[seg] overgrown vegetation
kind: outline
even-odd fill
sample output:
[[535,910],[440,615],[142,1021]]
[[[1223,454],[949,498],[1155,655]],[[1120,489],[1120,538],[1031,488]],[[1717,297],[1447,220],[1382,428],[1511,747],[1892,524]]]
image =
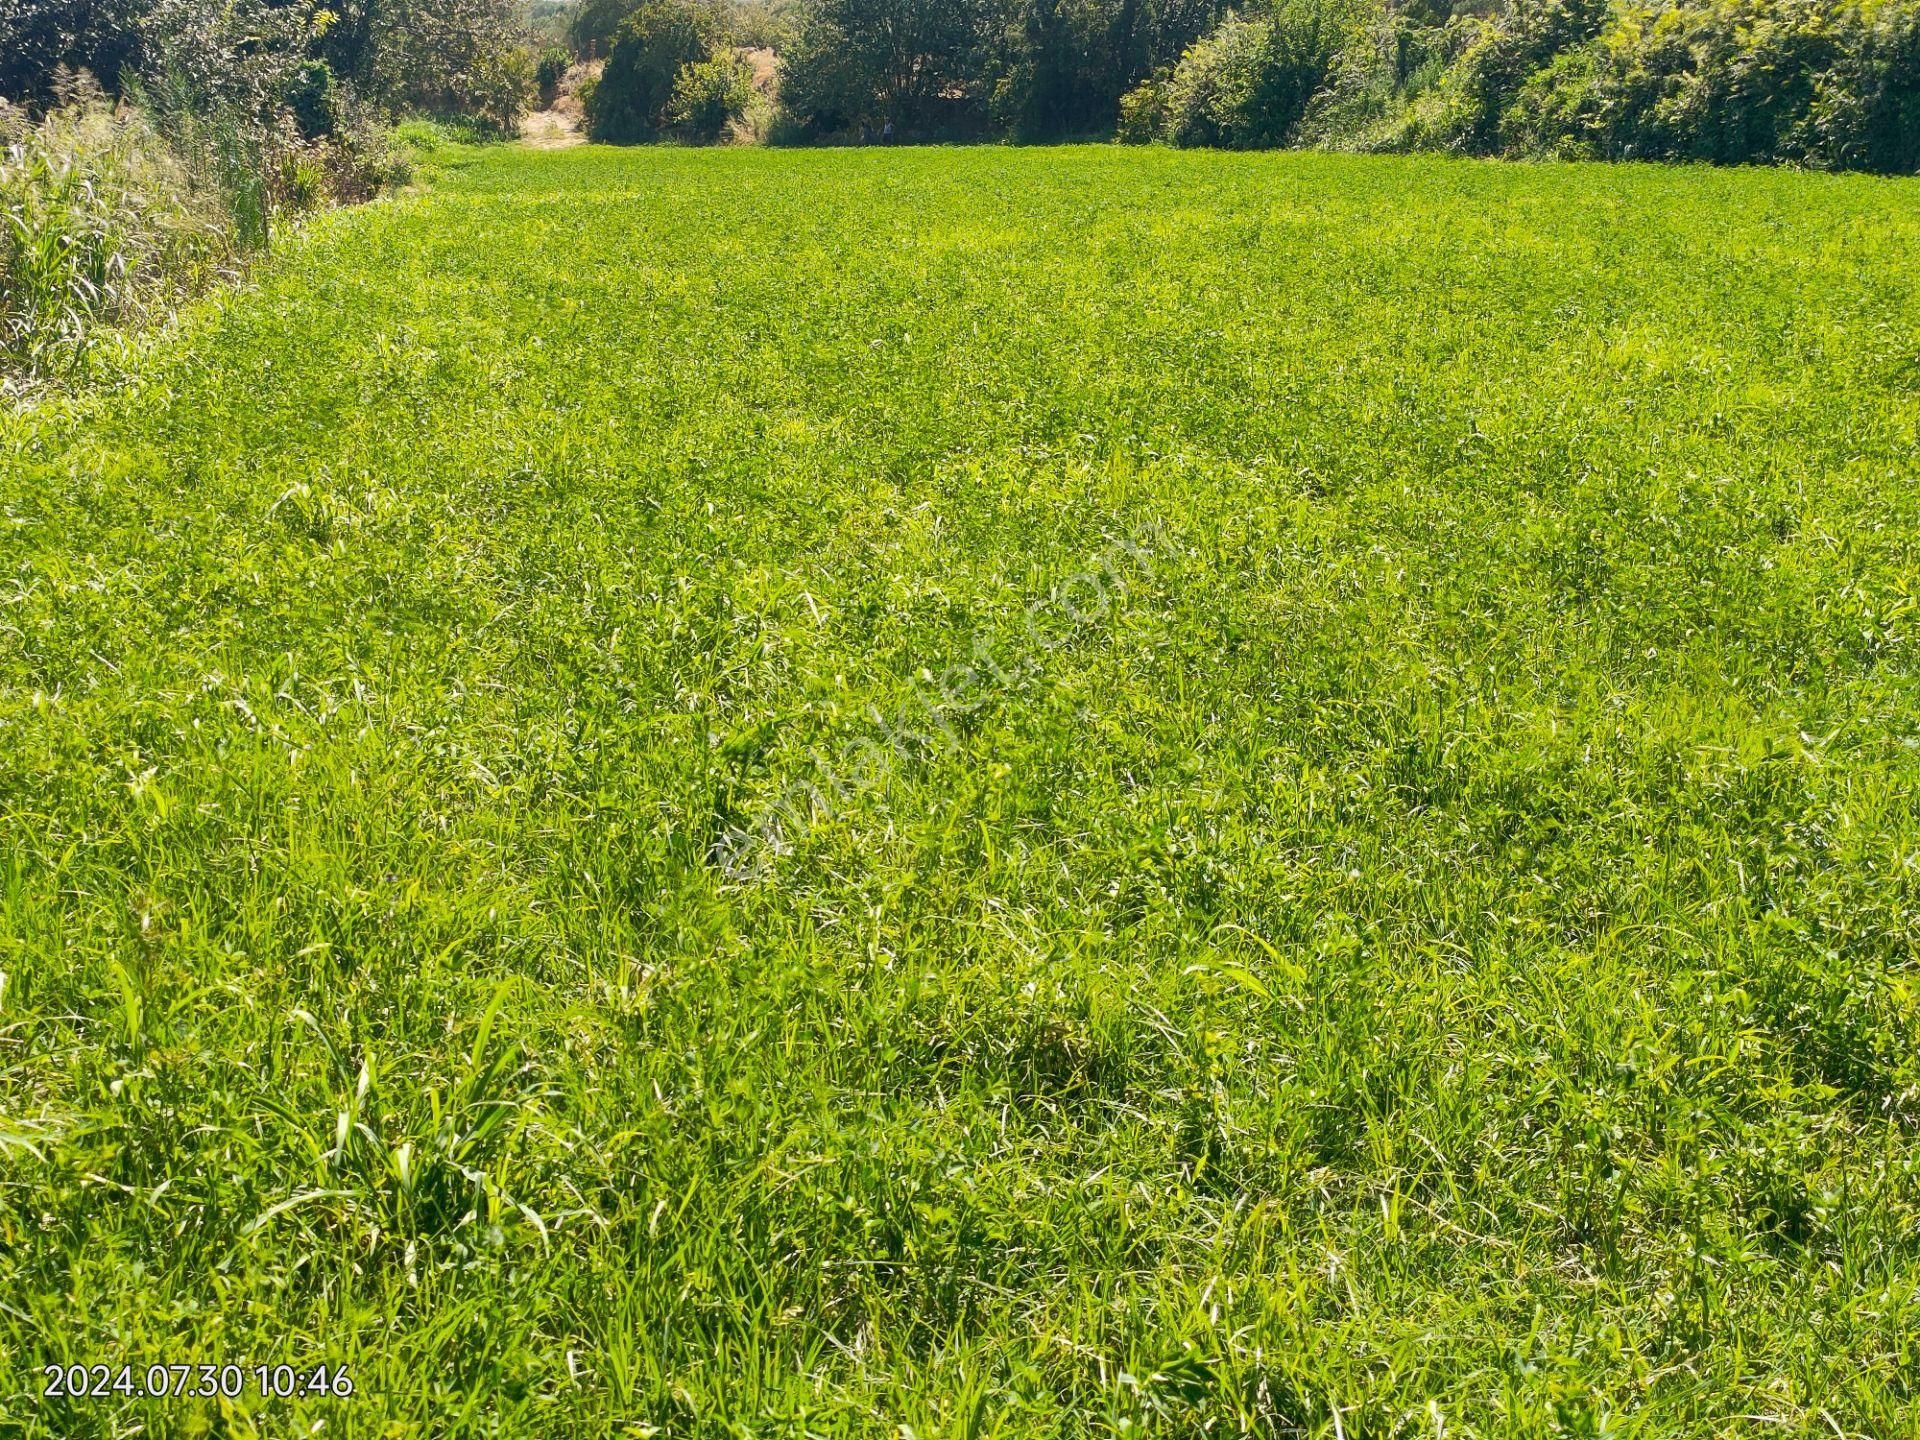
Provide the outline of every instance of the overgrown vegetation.
[[1759,163],[1789,162],[1821,168],[1910,173],[1920,168],[1920,9],[1908,0],[1863,4],[1830,0],[1674,0],[1653,6],[1592,0],[1517,0],[1492,18],[1458,17],[1421,29],[1393,17],[1360,34],[1330,72],[1329,88],[1297,132],[1302,140],[1354,148],[1445,149],[1476,154]]
[[530,94],[534,71],[518,21],[502,0],[351,0],[329,7],[242,0],[91,0],[0,8],[0,181],[0,383],[16,384],[71,371],[108,326],[127,323],[225,273],[266,244],[275,219],[368,195],[404,176],[405,159],[385,137],[395,115],[416,111],[467,118],[504,134]]
[[1230,19],[1204,40],[1189,48],[1174,69],[1152,79],[1122,99],[1120,138],[1137,141],[1163,138],[1181,145],[1268,148],[1286,144],[1322,85],[1352,30],[1351,13],[1320,0],[1289,0],[1259,20]]
[[[781,51],[779,136],[800,142],[873,136],[887,123],[912,140],[1104,136],[1245,149],[1292,145],[1359,150],[1436,150],[1479,155],[1767,162],[1908,174],[1920,168],[1920,2],[1905,0],[1501,0],[1491,5],[1440,0],[1252,0],[1234,10],[1212,0],[800,0],[780,14],[709,0],[586,0],[572,21],[579,53],[613,53],[635,95],[608,96],[604,138],[645,139],[668,129],[667,106],[679,67],[707,63],[727,48],[773,40]],[[699,47],[668,48],[642,64],[633,39],[617,39],[630,17],[648,43],[660,43],[664,14],[703,31]]]
[[[343,216],[282,254],[119,393],[0,422],[0,1432],[35,1435],[658,1436],[1909,1436],[1920,1428],[1920,899],[1916,615],[1920,216],[1908,182],[1785,173],[1113,150],[519,152],[467,150],[433,191]],[[42,1402],[45,1363],[345,1365],[353,1400]]]
[[36,124],[17,111],[0,109],[0,221],[0,354],[19,368],[46,369],[82,351],[96,322],[139,314],[164,290],[191,287],[230,258],[233,216],[216,191],[201,183],[137,115],[118,117],[94,95],[78,94]]
[[342,199],[360,199],[406,175],[406,156],[375,134],[304,136],[297,125],[266,132],[227,112],[185,104],[169,89],[144,93],[138,105],[114,104],[85,76],[64,84],[56,103],[36,120],[0,101],[0,374],[42,378],[70,373],[85,361],[107,327],[134,323],[223,276],[267,242],[272,221]]
[[1467,154],[1794,164],[1900,173],[1920,171],[1920,5],[1903,0],[1508,0],[1491,14],[1411,3],[1358,13],[1327,0],[1286,0],[1265,18],[1229,23],[1124,102],[1123,138],[1160,138],[1179,144],[1308,144],[1360,150],[1443,150]]
[[700,138],[714,139],[744,103],[734,106],[734,61],[730,52],[723,52],[724,22],[718,9],[699,0],[643,0],[619,22],[603,72],[583,96],[589,132],[593,139],[621,143],[653,139],[670,130],[695,128],[705,132]]
[[994,132],[1031,140],[1112,132],[1121,96],[1160,66],[1173,60],[1227,11],[1219,0],[1011,0],[807,0],[791,47],[783,55],[781,98],[789,134],[816,139],[892,122],[911,138],[965,138]]

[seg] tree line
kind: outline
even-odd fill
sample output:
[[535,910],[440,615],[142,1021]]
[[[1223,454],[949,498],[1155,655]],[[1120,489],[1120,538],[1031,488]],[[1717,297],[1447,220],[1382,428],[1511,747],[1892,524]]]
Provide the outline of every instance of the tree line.
[[1539,157],[1776,163],[1900,173],[1920,171],[1920,0],[1241,0],[692,0],[583,0],[570,22],[573,46],[608,63],[588,115],[601,139],[715,138],[751,101],[736,51],[749,44],[779,51],[778,92],[763,137],[801,144],[872,137],[890,124],[902,139],[1046,141],[1095,138],[1248,148],[1284,146]]
[[[317,136],[351,133],[357,121],[408,112],[462,115],[504,131],[537,92],[551,96],[569,57],[605,64],[583,97],[592,134],[607,141],[748,139],[829,144],[889,133],[915,141],[1115,139],[1242,148],[1279,146],[1579,158],[1776,162],[1899,173],[1920,171],[1920,0],[568,0],[510,0],[0,0],[0,97],[44,105],[62,75],[90,71],[111,94],[130,76],[190,103]],[[758,91],[741,52],[750,46],[778,54],[775,92]],[[535,53],[534,24],[566,38],[573,56]]]
[[515,0],[147,0],[0,0],[0,96],[22,108],[42,107],[54,101],[63,76],[89,73],[109,95],[170,85],[207,109],[228,108],[262,123],[290,117],[310,130],[328,131],[365,113],[419,112],[466,116],[508,128],[530,94],[534,67],[525,15]]

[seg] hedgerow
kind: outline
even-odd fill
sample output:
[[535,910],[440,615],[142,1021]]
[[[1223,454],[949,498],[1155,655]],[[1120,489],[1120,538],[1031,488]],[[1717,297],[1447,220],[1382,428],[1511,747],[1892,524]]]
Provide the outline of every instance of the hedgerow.
[[[1920,11],[1910,0],[1665,0],[1652,4],[1575,0],[1510,0],[1494,13],[1379,13],[1359,21],[1319,0],[1291,0],[1268,20],[1232,20],[1124,104],[1123,137],[1186,144],[1298,143],[1364,150],[1443,150],[1469,154],[1752,163],[1789,162],[1824,168],[1909,173],[1920,167]],[[1306,33],[1314,42],[1293,45],[1285,86],[1265,89],[1248,81],[1271,37]],[[1302,4],[1317,18],[1318,28],[1300,29]]]

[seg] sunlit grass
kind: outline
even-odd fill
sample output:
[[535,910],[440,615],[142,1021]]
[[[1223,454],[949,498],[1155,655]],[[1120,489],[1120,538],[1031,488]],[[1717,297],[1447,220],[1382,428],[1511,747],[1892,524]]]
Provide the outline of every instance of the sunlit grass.
[[[0,1423],[30,1434],[623,1435],[1907,1435],[1920,1425],[1920,1030],[1914,652],[1920,188],[1862,178],[1091,150],[458,155],[429,193],[326,220],[112,391],[0,426]],[[45,1363],[345,1364],[349,1401],[40,1401]]]

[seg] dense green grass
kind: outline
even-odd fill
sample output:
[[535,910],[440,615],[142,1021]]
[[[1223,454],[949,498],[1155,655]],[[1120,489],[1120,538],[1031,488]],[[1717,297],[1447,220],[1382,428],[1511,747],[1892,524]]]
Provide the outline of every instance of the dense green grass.
[[[1920,185],[1799,175],[1134,152],[624,152],[486,153],[421,195],[320,221],[251,287],[196,315],[121,389],[4,422],[0,453],[0,1433],[400,1435],[1879,1435],[1920,1434],[1920,689],[1915,682]],[[344,1363],[351,1400],[42,1403],[43,1363]]]

